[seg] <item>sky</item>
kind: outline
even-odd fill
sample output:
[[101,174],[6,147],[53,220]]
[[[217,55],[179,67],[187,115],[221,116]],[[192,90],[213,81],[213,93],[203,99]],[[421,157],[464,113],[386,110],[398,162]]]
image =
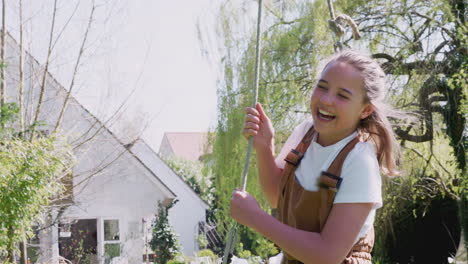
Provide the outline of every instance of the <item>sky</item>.
[[[215,15],[217,11],[216,0],[175,0],[171,1],[155,0],[96,0],[97,5],[85,51],[78,73],[72,93],[74,97],[100,119],[105,120],[123,104],[124,113],[119,116],[119,120],[112,125],[113,131],[119,131],[120,136],[137,136],[143,131],[142,136],[157,152],[164,132],[194,132],[207,131],[215,128],[217,106],[216,85],[219,74],[219,56],[215,42]],[[58,0],[54,40],[62,32],[53,50],[50,71],[65,87],[69,87],[74,65],[91,10],[91,1],[68,0],[64,1]],[[26,49],[40,62],[45,62],[47,51],[53,6],[53,0],[23,0],[24,16],[26,20],[25,31]],[[18,38],[18,6],[8,6],[7,23],[13,36]],[[197,31],[197,23],[200,27],[205,43],[203,53]],[[65,31],[60,30],[66,25]]]

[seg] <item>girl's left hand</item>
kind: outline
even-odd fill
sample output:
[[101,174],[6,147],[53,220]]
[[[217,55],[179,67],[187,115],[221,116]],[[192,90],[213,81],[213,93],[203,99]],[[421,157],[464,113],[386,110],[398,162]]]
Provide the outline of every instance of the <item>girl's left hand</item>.
[[230,204],[230,211],[231,217],[235,219],[239,223],[252,228],[254,223],[253,222],[258,215],[262,210],[259,205],[255,198],[247,192],[237,189],[233,192]]

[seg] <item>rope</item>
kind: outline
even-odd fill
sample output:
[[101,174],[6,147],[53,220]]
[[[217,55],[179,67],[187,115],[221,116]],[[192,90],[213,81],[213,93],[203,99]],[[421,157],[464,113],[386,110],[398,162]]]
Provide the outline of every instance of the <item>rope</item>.
[[[260,53],[261,45],[260,38],[261,24],[262,4],[262,0],[259,0],[257,25],[256,40],[256,48],[255,69],[254,92],[254,98],[253,102],[252,107],[255,108],[258,100],[259,74],[260,74]],[[249,166],[250,156],[253,143],[253,137],[249,137],[247,152],[243,171],[242,178],[242,191],[246,191],[247,178],[247,174]]]
[[[336,18],[332,2],[333,1],[327,0],[331,18],[328,22],[330,28],[333,32],[335,37],[338,38],[334,46],[336,51],[345,48],[341,42],[341,38],[345,33],[344,25],[347,24],[352,28],[354,39],[359,39],[361,37],[357,26],[353,19],[346,15],[340,14]],[[254,92],[253,106],[255,109],[258,98],[258,94],[260,67],[260,48],[261,50],[260,41],[261,22],[262,8],[262,0],[258,0],[257,30],[256,35],[256,48],[255,69]],[[236,236],[238,227],[237,221],[235,222],[228,233],[223,259],[223,264],[227,264],[229,255],[233,253],[234,247],[237,242]],[[253,142],[253,137],[249,137],[247,151],[242,176],[242,191],[246,191],[247,177],[251,153]]]
[[[254,95],[253,106],[255,109],[258,99],[258,94],[260,67],[260,48],[261,50],[260,41],[261,22],[262,6],[262,0],[258,0],[257,28],[256,37],[256,49],[255,68]],[[227,242],[225,248],[223,259],[223,264],[227,264],[228,259],[229,255],[233,252],[236,241],[236,236],[238,225],[236,221],[231,228],[228,233],[228,237]],[[249,137],[247,151],[242,176],[242,191],[246,191],[248,169],[249,167],[251,153],[253,142],[253,136]]]
[[328,22],[329,27],[332,31],[337,39],[335,45],[334,43],[335,52],[344,49],[344,44],[340,41],[345,32],[344,26],[347,24],[351,27],[353,34],[353,38],[356,40],[360,39],[361,37],[358,27],[352,18],[347,15],[343,14],[336,16],[335,15],[334,9],[333,5],[332,0],[327,0],[328,5],[331,19]]

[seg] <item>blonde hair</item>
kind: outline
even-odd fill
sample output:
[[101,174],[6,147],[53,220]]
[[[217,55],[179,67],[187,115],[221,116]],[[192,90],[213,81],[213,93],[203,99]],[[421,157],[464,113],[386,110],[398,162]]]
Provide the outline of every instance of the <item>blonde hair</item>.
[[388,118],[391,117],[397,119],[405,119],[407,115],[405,113],[397,111],[387,104],[385,100],[387,90],[386,87],[385,74],[377,61],[368,56],[358,52],[348,49],[335,54],[330,58],[326,64],[325,68],[331,63],[336,61],[340,62],[344,62],[352,66],[360,72],[363,79],[365,95],[364,103],[370,103],[374,110],[371,115],[361,120],[358,125],[358,133],[361,139],[365,141],[371,140],[375,144],[377,158],[381,169],[384,173],[390,176],[396,176],[400,174],[397,167],[401,155],[400,146],[397,141],[391,124]]

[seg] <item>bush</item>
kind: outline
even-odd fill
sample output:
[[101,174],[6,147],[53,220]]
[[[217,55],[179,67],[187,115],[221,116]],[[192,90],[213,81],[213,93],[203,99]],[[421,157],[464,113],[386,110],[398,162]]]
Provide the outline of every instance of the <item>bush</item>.
[[179,251],[180,247],[177,238],[177,236],[170,225],[168,217],[168,210],[178,201],[176,200],[167,206],[164,205],[160,202],[158,202],[158,214],[155,216],[157,217],[153,225],[153,237],[149,243],[152,250],[156,253],[157,257],[157,262],[163,264],[167,263],[175,257]]
[[205,249],[200,251],[197,254],[198,257],[207,257],[216,258],[217,256],[212,250],[208,249]]
[[170,260],[166,263],[169,264],[186,264],[182,261],[176,260]]

